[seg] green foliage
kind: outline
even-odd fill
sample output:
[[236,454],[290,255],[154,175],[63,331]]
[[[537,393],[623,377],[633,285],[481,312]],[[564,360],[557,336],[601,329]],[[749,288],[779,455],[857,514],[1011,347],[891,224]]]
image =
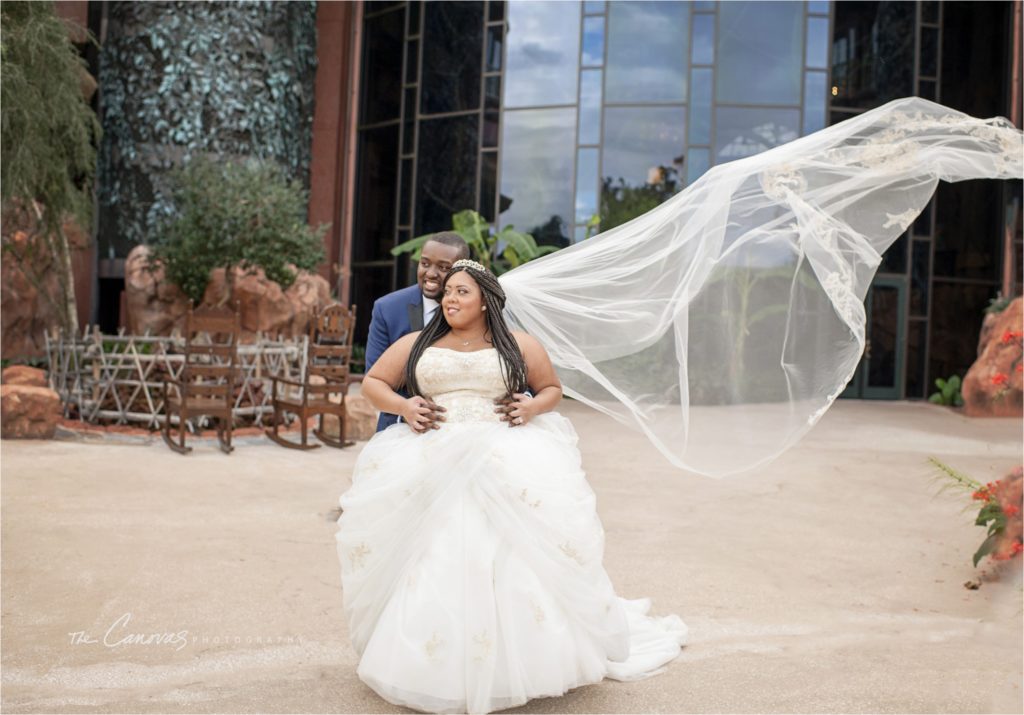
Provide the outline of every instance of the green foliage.
[[987,536],[973,556],[973,564],[976,568],[981,559],[994,551],[1005,529],[1007,521],[1006,516],[998,502],[989,500],[981,509],[974,523],[979,526],[987,526]]
[[[557,250],[555,246],[539,246],[531,234],[515,231],[513,226],[507,226],[499,232],[494,232],[480,214],[468,209],[452,215],[452,230],[460,234],[470,247],[472,257],[498,275],[529,261]],[[425,234],[395,246],[391,251],[392,255],[410,254],[413,261],[419,260],[422,247],[434,234]]]
[[101,252],[124,256],[135,245],[146,242],[150,233],[172,210],[168,175],[174,167],[187,163],[193,156],[253,157],[275,161],[308,187],[316,63],[316,7],[314,2],[218,2],[212,3],[110,2],[108,30],[102,53],[99,81],[103,89],[104,140],[101,147],[99,192]]
[[676,169],[670,167],[660,166],[658,170],[659,180],[655,183],[649,183],[638,186],[629,186],[621,176],[615,182],[612,177],[603,177],[601,191],[601,208],[600,223],[603,231],[622,225],[654,208],[673,196],[682,188]]
[[0,161],[0,189],[5,204],[12,200],[41,202],[43,227],[55,233],[68,215],[75,217],[82,226],[90,226],[92,201],[91,187],[96,159],[94,144],[101,135],[99,121],[83,97],[80,82],[85,64],[69,39],[67,26],[56,16],[51,2],[8,2],[0,5],[3,36],[0,45],[0,116],[2,120],[2,157]]
[[952,486],[972,492],[974,498],[984,500],[974,524],[987,527],[987,536],[972,557],[973,564],[976,568],[981,559],[995,551],[1006,529],[1007,518],[998,499],[992,492],[992,484],[983,485],[978,481],[954,469],[950,466],[933,457],[929,457],[929,461],[938,468]]
[[953,375],[947,380],[940,378],[936,379],[935,383],[940,391],[934,393],[929,397],[929,401],[935,404],[946,406],[963,406],[963,401],[961,391],[961,378],[957,375]]
[[261,267],[268,278],[286,289],[295,281],[295,268],[313,270],[323,259],[322,235],[328,226],[322,224],[313,230],[305,221],[307,197],[299,181],[288,181],[280,167],[270,161],[220,162],[201,157],[172,173],[174,215],[158,228],[149,244],[151,249],[151,267],[162,263],[168,279],[177,285],[196,303],[201,302],[212,270],[221,267],[228,270],[229,284],[235,268],[248,272]]
[[1005,297],[1000,293],[997,297],[989,300],[989,305],[983,312],[987,314],[997,314],[1002,312],[1009,306],[1012,301],[1012,297]]

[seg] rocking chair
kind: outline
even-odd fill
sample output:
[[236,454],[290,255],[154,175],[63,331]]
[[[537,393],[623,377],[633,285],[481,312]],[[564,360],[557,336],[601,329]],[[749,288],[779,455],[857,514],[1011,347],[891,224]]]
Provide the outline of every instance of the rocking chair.
[[[241,331],[239,307],[236,301],[234,309],[202,307],[195,310],[191,302],[186,317],[184,337],[186,341],[183,366],[177,380],[169,379],[164,380],[164,401],[165,419],[162,432],[163,439],[172,450],[186,455],[193,450],[185,444],[186,423],[191,416],[206,415],[217,419],[217,435],[221,450],[229,454],[233,449],[231,442],[235,379],[237,368],[237,343]],[[171,437],[171,418],[174,413],[178,418],[178,440]],[[201,341],[198,336],[204,332],[209,336],[209,342]]]
[[[336,448],[351,446],[354,442],[345,439],[347,420],[345,401],[349,382],[356,314],[356,306],[347,307],[336,303],[325,308],[314,317],[309,326],[306,371],[304,379],[296,380],[272,375],[271,398],[274,412],[271,429],[266,430],[267,436],[277,443],[288,448],[306,450],[320,448],[321,444],[311,444],[308,439],[308,419],[313,416],[319,416],[319,427],[313,430],[314,435],[323,443]],[[297,414],[301,432],[301,442],[297,444],[284,438],[278,431],[284,412]],[[326,415],[335,415],[339,422],[338,440],[326,435],[324,419]],[[297,390],[301,393],[301,398],[286,394]],[[341,399],[333,400],[331,395],[339,395]],[[279,386],[289,388],[279,393]]]

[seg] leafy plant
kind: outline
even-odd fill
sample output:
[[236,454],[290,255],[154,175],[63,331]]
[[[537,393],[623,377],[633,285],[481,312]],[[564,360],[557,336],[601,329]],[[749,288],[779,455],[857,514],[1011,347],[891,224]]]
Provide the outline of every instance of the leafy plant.
[[288,181],[279,166],[271,161],[248,160],[243,163],[219,162],[200,156],[172,174],[174,215],[157,230],[150,243],[149,269],[162,265],[169,280],[177,285],[196,303],[201,302],[213,269],[225,268],[229,289],[227,299],[232,300],[236,270],[248,272],[262,269],[267,277],[286,289],[295,281],[297,269],[313,270],[323,258],[322,235],[328,226],[322,224],[313,230],[305,221],[307,201],[306,194],[297,180]]
[[[929,461],[940,470],[952,486],[970,491],[972,500],[983,502],[974,524],[987,528],[987,536],[973,555],[973,564],[975,568],[985,555],[997,561],[1012,558],[1023,551],[1020,512],[1022,468],[1018,467],[1003,479],[983,485],[979,482],[930,456]],[[1011,519],[1014,528],[1008,531]]]
[[997,314],[1002,312],[1009,306],[1012,301],[1012,297],[1005,297],[1001,293],[996,297],[989,300],[989,305],[985,308],[984,313],[989,314]]
[[929,397],[929,401],[935,404],[946,406],[963,406],[963,401],[961,390],[961,379],[958,375],[954,375],[947,379],[939,378],[935,380],[935,384],[939,391],[934,393]]
[[[491,227],[475,210],[467,209],[452,215],[452,230],[458,233],[468,243],[473,258],[498,275],[529,261],[557,250],[555,246],[539,246],[533,236],[528,233],[515,231],[513,226],[507,226],[498,232],[494,232]],[[434,234],[424,234],[396,246],[390,251],[394,257],[408,252],[414,262],[419,260],[422,247]]]
[[[80,82],[86,66],[69,38],[67,25],[57,17],[50,2],[9,2],[0,6],[3,37],[0,46],[0,111],[2,154],[0,158],[0,186],[4,212],[26,213],[24,224],[34,223],[40,234],[30,241],[16,241],[4,236],[3,248],[4,258],[13,258],[24,275],[55,310],[64,330],[77,331],[77,322],[69,240],[63,229],[64,220],[73,216],[81,227],[91,226],[92,186],[96,161],[95,145],[101,134],[100,123],[83,96]],[[43,251],[55,258],[61,295],[55,299],[44,286],[45,278],[36,267],[35,251]],[[86,33],[87,42],[96,42]]]

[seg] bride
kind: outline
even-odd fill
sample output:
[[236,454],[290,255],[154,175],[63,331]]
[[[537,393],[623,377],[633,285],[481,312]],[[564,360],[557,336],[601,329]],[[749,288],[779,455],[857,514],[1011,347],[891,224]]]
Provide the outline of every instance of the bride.
[[[502,315],[506,296],[496,277],[475,261],[459,260],[445,278],[440,310],[424,330],[403,337],[384,353],[363,381],[363,393],[377,408],[404,418],[369,442],[356,462],[352,487],[339,499],[343,511],[336,536],[351,638],[359,657],[358,676],[386,700],[423,711],[483,713],[519,705],[532,698],[554,696],[607,677],[626,681],[652,675],[678,655],[688,630],[678,616],[648,617],[649,601],[618,598],[602,565],[603,534],[570,421],[553,411],[562,396],[561,384],[542,345],[525,333],[510,331]],[[406,399],[395,391],[404,384],[413,397]]]
[[[342,496],[337,541],[351,638],[360,658],[358,676],[390,702],[428,711],[487,712],[604,679],[635,679],[653,674],[678,654],[688,632],[679,617],[649,618],[649,602],[618,599],[602,566],[603,535],[570,422],[552,410],[565,393],[643,432],[675,466],[715,478],[758,467],[785,451],[814,426],[854,374],[866,346],[864,300],[883,253],[908,230],[940,182],[1024,177],[1024,135],[1005,118],[977,119],[921,98],[904,98],[754,156],[715,166],[685,190],[630,222],[496,277],[472,261],[458,261],[446,279],[441,310],[424,330],[400,340],[381,357],[363,382],[363,392],[377,408],[405,418],[369,441],[358,459],[351,489]],[[404,385],[413,398],[405,399],[394,391]]]

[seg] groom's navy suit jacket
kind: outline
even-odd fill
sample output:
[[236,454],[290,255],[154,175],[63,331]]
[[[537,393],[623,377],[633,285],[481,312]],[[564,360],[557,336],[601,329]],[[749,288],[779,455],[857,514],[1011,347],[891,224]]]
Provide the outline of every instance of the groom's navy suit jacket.
[[[387,294],[374,302],[365,355],[365,369],[367,373],[388,347],[404,335],[423,328],[423,296],[418,284]],[[398,416],[382,412],[379,417],[377,428],[378,432],[397,422]]]

